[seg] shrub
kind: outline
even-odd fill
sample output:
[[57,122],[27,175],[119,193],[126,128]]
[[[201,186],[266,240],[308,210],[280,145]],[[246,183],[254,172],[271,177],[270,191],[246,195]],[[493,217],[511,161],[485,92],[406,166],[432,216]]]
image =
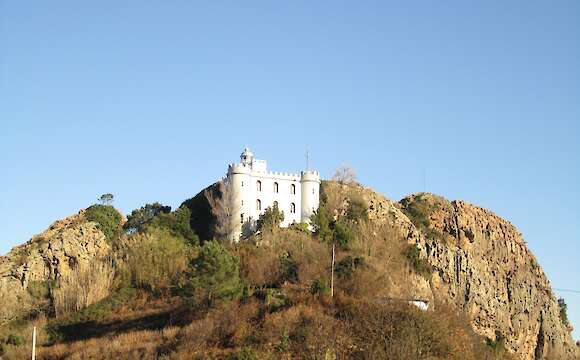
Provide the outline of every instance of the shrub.
[[191,282],[194,287],[204,292],[208,302],[210,302],[215,298],[232,298],[236,297],[240,294],[242,287],[239,272],[239,264],[238,259],[228,253],[226,249],[216,241],[212,240],[204,243],[201,249],[199,256],[193,260],[192,264],[193,268]]
[[328,285],[325,281],[318,279],[316,279],[311,285],[309,290],[312,295],[324,294],[328,294],[330,291],[330,289]]
[[9,334],[4,341],[4,344],[9,345],[16,346],[20,346],[24,344],[24,340],[21,336],[13,334]]
[[565,298],[558,298],[557,302],[558,304],[559,309],[559,313],[561,321],[565,326],[569,326],[569,321],[567,313],[567,305],[564,299]]
[[297,261],[293,258],[291,253],[287,253],[280,257],[281,271],[281,281],[298,282],[298,265]]
[[192,255],[195,250],[187,245],[184,239],[173,235],[169,230],[153,228],[149,230],[146,234],[135,236],[135,242],[128,252],[127,264],[131,279],[133,285],[150,291],[157,294],[165,292],[173,288],[181,288],[185,283],[186,279],[185,275],[189,267]]
[[307,223],[293,223],[287,228],[294,231],[305,233],[308,234],[311,234],[311,232]]
[[368,220],[368,214],[367,212],[368,208],[366,202],[360,197],[351,197],[347,210],[347,218],[354,221],[364,220]]
[[171,206],[164,206],[157,202],[151,204],[147,204],[141,208],[133,210],[130,215],[127,216],[127,221],[123,227],[127,232],[133,232],[140,231],[144,225],[151,221],[160,214],[168,214],[171,210]]
[[410,245],[404,249],[403,254],[407,259],[418,274],[425,276],[431,275],[432,270],[430,264],[424,259],[420,258],[420,251],[417,245]]
[[429,217],[433,209],[426,199],[421,195],[411,198],[406,198],[402,200],[403,209],[402,209],[405,214],[413,223],[416,226],[420,229],[423,230],[427,229],[430,225]]
[[118,238],[121,232],[121,222],[122,218],[118,211],[109,205],[93,205],[86,209],[85,214],[85,218],[89,221],[97,223],[97,227],[105,236],[109,241],[113,241]]
[[343,277],[347,278],[351,277],[356,269],[365,265],[364,257],[355,257],[347,256],[335,264],[335,272],[339,277]]
[[152,229],[163,229],[168,231],[171,235],[185,239],[186,243],[190,245],[199,245],[199,238],[190,226],[190,211],[187,207],[183,206],[171,213],[167,213],[161,212],[150,222],[145,227],[145,231]]
[[318,238],[321,242],[329,242],[332,238],[332,231],[331,227],[332,217],[325,205],[321,205],[315,213],[311,217],[311,223],[314,228],[315,233],[317,234]]
[[339,221],[334,224],[334,230],[333,232],[334,240],[342,249],[347,249],[349,245],[353,240],[355,236],[354,233],[348,224],[343,221]]
[[265,290],[265,304],[269,311],[272,312],[276,311],[289,305],[289,302],[287,298],[281,290],[269,288]]
[[265,209],[264,213],[260,215],[257,224],[257,231],[270,230],[279,227],[280,223],[284,220],[284,214],[281,210],[280,212],[277,203],[272,206]]

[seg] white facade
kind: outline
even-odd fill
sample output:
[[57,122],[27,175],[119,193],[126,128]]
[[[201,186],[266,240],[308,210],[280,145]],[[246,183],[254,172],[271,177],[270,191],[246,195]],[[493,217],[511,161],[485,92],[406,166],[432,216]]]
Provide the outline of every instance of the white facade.
[[232,189],[236,212],[234,219],[238,219],[240,234],[253,231],[257,220],[267,207],[271,207],[277,202],[279,210],[285,215],[281,226],[285,227],[293,223],[308,223],[311,215],[319,207],[319,198],[320,176],[317,171],[307,170],[301,172],[301,174],[296,174],[268,171],[266,160],[255,160],[250,150],[246,148],[240,157],[240,163],[229,165],[226,181],[230,182],[230,188]]

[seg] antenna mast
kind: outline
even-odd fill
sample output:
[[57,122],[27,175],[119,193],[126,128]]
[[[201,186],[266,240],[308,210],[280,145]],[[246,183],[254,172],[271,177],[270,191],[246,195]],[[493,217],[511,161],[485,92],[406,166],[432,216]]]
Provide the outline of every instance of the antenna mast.
[[309,170],[309,151],[307,146],[306,151],[306,170]]

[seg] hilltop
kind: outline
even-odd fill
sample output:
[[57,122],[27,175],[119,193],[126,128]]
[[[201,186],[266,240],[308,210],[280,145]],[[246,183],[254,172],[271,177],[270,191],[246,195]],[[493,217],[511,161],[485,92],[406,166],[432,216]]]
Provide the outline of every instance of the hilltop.
[[[89,358],[166,359],[194,358],[239,359],[289,358],[506,359],[577,359],[579,352],[547,278],[514,225],[489,211],[462,201],[450,201],[429,193],[413,194],[395,203],[365,186],[324,181],[321,190],[321,207],[314,218],[315,234],[298,225],[285,229],[277,228],[277,215],[270,213],[259,233],[236,245],[210,241],[215,220],[203,191],[174,211],[153,203],[129,215],[126,224],[123,216],[110,206],[96,205],[51,225],[47,230],[0,258],[0,359],[19,359],[28,356],[31,325],[39,326],[39,359]],[[332,243],[336,244],[334,268],[332,264]]]

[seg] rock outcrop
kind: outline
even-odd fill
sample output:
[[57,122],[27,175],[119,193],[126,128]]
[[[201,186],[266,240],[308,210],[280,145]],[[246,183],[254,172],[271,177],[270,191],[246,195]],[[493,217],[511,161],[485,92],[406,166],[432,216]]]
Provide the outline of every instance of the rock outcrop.
[[449,302],[462,309],[469,315],[474,330],[479,334],[495,341],[498,336],[505,337],[505,349],[523,359],[571,359],[580,355],[568,328],[560,319],[558,303],[545,274],[528,248],[521,234],[512,224],[489,211],[462,201],[449,201],[431,194],[420,194],[409,196],[397,204],[370,190],[360,188],[362,195],[369,204],[369,216],[371,220],[392,222],[408,242],[417,245],[434,270],[428,279],[433,296],[440,301]]
[[111,247],[104,235],[97,227],[96,223],[86,221],[82,212],[54,223],[45,231],[24,244],[14,248],[6,255],[0,258],[0,324],[19,317],[31,315],[42,309],[57,312],[62,309],[84,307],[108,295],[108,285],[112,280],[110,268]]

